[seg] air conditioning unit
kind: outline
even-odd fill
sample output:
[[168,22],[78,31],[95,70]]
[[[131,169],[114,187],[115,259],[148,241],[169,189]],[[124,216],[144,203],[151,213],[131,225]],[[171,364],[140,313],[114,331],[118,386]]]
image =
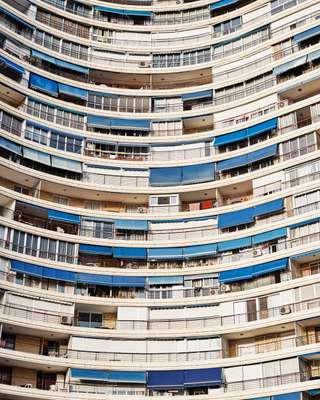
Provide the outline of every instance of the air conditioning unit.
[[253,251],[253,257],[257,257],[262,255],[262,250],[260,249],[256,249],[254,250]]
[[62,316],[61,319],[61,324],[66,325],[71,325],[72,323],[72,317],[70,316]]
[[280,309],[280,314],[283,315],[291,313],[291,307],[288,305],[284,305],[286,306],[282,306]]
[[220,288],[220,292],[224,293],[229,292],[231,291],[230,286],[231,285],[221,284]]
[[139,67],[143,68],[147,68],[150,67],[150,63],[147,61],[142,61],[139,63]]
[[143,207],[139,207],[138,209],[138,213],[144,213],[144,208]]
[[220,291],[218,288],[211,288],[210,291],[210,295],[219,295]]

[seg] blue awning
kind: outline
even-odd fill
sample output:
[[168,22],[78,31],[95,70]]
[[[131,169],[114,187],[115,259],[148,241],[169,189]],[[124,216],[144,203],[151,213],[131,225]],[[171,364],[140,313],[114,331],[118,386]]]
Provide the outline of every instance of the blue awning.
[[71,379],[94,381],[113,382],[117,382],[146,383],[146,373],[138,371],[115,371],[93,370],[85,369],[71,368],[70,373]]
[[182,95],[182,101],[186,101],[199,99],[212,98],[213,96],[213,91],[211,90],[204,90],[206,91],[202,91],[191,93],[187,93]]
[[318,51],[315,51],[307,55],[307,62],[311,62],[312,61],[320,58],[320,50],[316,50]]
[[76,282],[76,275],[74,272],[40,266],[23,262],[12,260],[11,263],[11,270],[40,278],[64,281],[69,282]]
[[211,10],[216,10],[236,3],[240,0],[221,0],[209,5]]
[[320,34],[320,25],[319,25],[305,31],[298,34],[293,37],[293,43],[298,43]]
[[87,100],[88,96],[88,94],[87,90],[86,90],[72,86],[67,85],[65,84],[59,83],[58,85],[59,89],[59,93],[60,93],[72,96],[83,100]]
[[147,378],[147,388],[154,390],[163,390],[180,389],[184,389],[184,370],[173,370],[167,371],[163,370],[161,371],[148,371]]
[[78,161],[55,156],[51,155],[51,162],[52,166],[60,169],[67,170],[78,173],[82,173],[82,163]]
[[113,250],[114,258],[129,259],[146,259],[147,257],[147,250],[144,248],[133,248],[119,247],[115,247]]
[[272,213],[278,212],[284,209],[284,203],[283,199],[276,199],[278,200],[271,201],[254,207],[253,210],[253,215],[255,216],[259,216]]
[[265,232],[263,233],[252,236],[252,243],[253,245],[257,245],[262,243],[282,238],[287,236],[287,228],[281,228],[274,230]]
[[319,216],[318,218],[313,218],[308,220],[304,220],[304,221],[294,224],[290,225],[291,230],[292,229],[303,226],[316,223],[320,220]]
[[228,283],[246,280],[251,279],[255,277],[263,275],[268,274],[275,271],[279,271],[287,268],[288,259],[281,259],[274,261],[270,262],[242,268],[223,271],[219,273],[219,281],[224,283]]
[[50,95],[53,96],[57,97],[58,95],[58,83],[54,81],[40,76],[32,73],[30,73],[29,83],[31,88],[35,89]]
[[268,158],[272,157],[276,155],[278,150],[278,145],[276,144],[269,146],[256,151],[252,152],[247,155],[248,159],[248,164],[252,163]]
[[183,250],[183,254],[184,258],[193,258],[211,255],[213,255],[217,253],[217,244],[203,244],[205,245],[200,245],[184,247]]
[[245,139],[246,137],[247,130],[246,129],[242,129],[244,130],[241,130],[222,135],[215,137],[214,144],[214,145],[218,147],[221,146],[231,143],[237,142]]
[[174,247],[170,248],[152,248],[148,249],[148,259],[154,260],[169,259],[182,259],[183,257],[183,248],[179,247]]
[[222,375],[222,368],[202,368],[204,369],[185,370],[184,379],[184,387],[205,387],[221,385]]
[[273,396],[273,399],[271,400],[301,400],[301,394],[296,392],[294,393],[290,393],[277,395]]
[[211,181],[214,180],[214,163],[208,163],[204,164],[197,164],[193,165],[185,166],[182,167],[182,184],[193,184]]
[[44,53],[40,52],[36,50],[31,50],[31,54],[33,58],[34,57],[50,63],[54,65],[56,65],[56,59],[53,57]]
[[0,66],[2,63],[2,65],[4,64],[6,68],[8,68],[19,74],[23,75],[25,71],[26,70],[22,67],[4,57],[0,55]]
[[105,128],[110,128],[111,126],[111,119],[107,118],[108,117],[96,116],[88,115],[87,120],[87,125],[89,126]]
[[182,168],[180,167],[169,167],[167,168],[150,168],[149,184],[152,186],[171,186],[180,185],[182,178]]
[[116,220],[114,225],[115,227],[115,229],[132,230],[136,230],[147,231],[148,229],[148,221],[146,220]]
[[184,277],[182,276],[154,276],[152,277],[147,277],[147,283],[150,285],[176,285],[183,284],[184,280]]
[[271,130],[276,129],[278,125],[278,119],[276,118],[272,118],[274,119],[271,119],[261,123],[248,128],[246,133],[246,137],[250,138],[261,134],[262,133],[267,132]]
[[5,149],[11,152],[21,156],[22,154],[22,147],[14,142],[10,141],[3,137],[0,137],[0,147]]
[[227,251],[229,251],[242,248],[251,247],[252,245],[251,237],[246,237],[244,238],[237,239],[233,240],[230,240],[218,243],[218,252],[221,253]]
[[89,115],[87,119],[87,125],[90,126],[105,128],[110,128],[120,129],[122,128],[129,129],[150,130],[150,120],[124,119],[113,119],[105,117],[99,116],[95,116]]
[[55,59],[56,65],[62,68],[67,69],[84,74],[88,75],[89,73],[89,68],[83,67],[82,66],[67,62],[59,59]]
[[242,155],[240,156],[234,157],[226,159],[227,160],[218,161],[216,165],[217,172],[218,171],[222,171],[229,170],[234,168],[238,168],[240,167],[248,164],[247,155]]
[[282,74],[283,73],[289,70],[297,67],[306,63],[307,56],[305,55],[286,63],[274,68],[273,70],[273,74],[276,75]]
[[42,164],[46,165],[51,166],[51,157],[49,154],[38,151],[30,148],[24,147],[23,148],[23,157]]
[[14,14],[8,11],[1,7],[0,8],[0,13],[2,13],[8,16],[17,22],[22,25],[26,28],[31,29],[29,30],[33,30],[36,28]]
[[80,216],[73,214],[68,213],[54,210],[48,210],[48,218],[53,220],[70,223],[76,224],[80,224]]
[[80,244],[79,247],[79,252],[96,254],[107,255],[112,255],[113,253],[112,247],[108,246],[100,246],[85,244]]
[[220,229],[224,229],[230,227],[236,226],[238,225],[252,223],[254,220],[253,216],[254,211],[253,207],[237,211],[231,212],[226,213],[218,215],[218,228]]
[[95,10],[101,12],[113,13],[114,14],[123,15],[140,16],[144,16],[148,17],[152,16],[152,12],[140,10],[130,10],[120,9],[116,9],[109,7],[99,6],[95,6]]
[[146,283],[146,278],[144,277],[124,276],[113,276],[112,279],[112,286],[121,287],[138,287],[142,288],[145,287]]
[[112,282],[112,276],[86,273],[77,273],[76,277],[77,283],[94,284],[107,286],[111,286]]
[[312,251],[300,254],[293,256],[289,257],[293,260],[298,260],[305,257],[311,257],[319,255],[320,251],[320,250],[316,250]]

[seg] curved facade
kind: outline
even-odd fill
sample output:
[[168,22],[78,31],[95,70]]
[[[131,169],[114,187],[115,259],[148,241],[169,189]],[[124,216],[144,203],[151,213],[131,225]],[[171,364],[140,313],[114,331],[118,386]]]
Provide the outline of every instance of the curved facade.
[[111,2],[60,0],[0,0],[0,399],[138,399],[161,396],[210,400],[320,400],[320,0],[115,0]]

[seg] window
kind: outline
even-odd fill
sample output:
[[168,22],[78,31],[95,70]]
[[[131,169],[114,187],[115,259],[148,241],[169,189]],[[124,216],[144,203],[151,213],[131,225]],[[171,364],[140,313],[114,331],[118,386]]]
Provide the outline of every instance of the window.
[[82,149],[82,140],[78,138],[70,136],[65,135],[61,133],[55,132],[51,132],[50,139],[50,147],[51,147],[64,151],[66,151],[80,154]]
[[31,125],[27,125],[25,132],[25,138],[32,141],[40,144],[47,145],[48,143],[48,130],[35,126]]
[[1,112],[1,129],[3,129],[18,136],[22,135],[21,134],[22,121],[9,114],[5,112]]
[[27,110],[28,114],[35,116],[35,117],[43,119],[52,122],[54,122],[55,116],[55,109],[52,107],[34,100],[30,99],[28,99],[28,103]]
[[313,151],[317,148],[315,146],[316,142],[314,133],[310,133],[284,142],[282,144],[282,149],[283,157],[284,161],[303,155],[307,154]]

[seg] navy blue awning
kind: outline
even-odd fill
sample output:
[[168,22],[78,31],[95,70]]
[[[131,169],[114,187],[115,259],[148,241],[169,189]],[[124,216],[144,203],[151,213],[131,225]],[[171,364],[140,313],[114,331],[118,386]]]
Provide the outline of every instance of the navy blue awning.
[[221,146],[231,143],[237,142],[245,139],[246,137],[247,130],[246,129],[242,129],[237,131],[222,135],[215,137],[214,144],[214,145],[218,147]]
[[284,203],[283,199],[276,199],[278,200],[271,201],[254,207],[253,211],[253,215],[255,216],[259,216],[272,213],[278,212],[284,209]]
[[169,259],[182,259],[183,257],[183,248],[181,247],[174,247],[170,248],[152,248],[148,249],[148,259],[154,260]]
[[147,277],[147,281],[149,285],[176,285],[183,284],[184,280],[184,277],[182,276],[150,276],[152,277]]
[[6,68],[8,68],[19,74],[23,75],[25,71],[26,70],[22,67],[4,57],[0,55],[0,65],[2,65],[4,64]]
[[273,240],[282,238],[287,236],[287,228],[281,228],[274,230],[265,232],[260,234],[254,235],[252,238],[252,243],[253,245],[257,245],[263,243]]
[[229,170],[234,168],[238,168],[240,167],[248,164],[247,155],[242,155],[240,156],[234,157],[226,159],[227,160],[218,161],[216,165],[217,172],[218,171],[222,171]]
[[150,168],[150,173],[149,182],[151,186],[173,186],[178,185],[181,183],[182,177],[182,168],[180,167],[169,167],[167,168]]
[[131,10],[119,9],[115,9],[110,7],[100,6],[95,6],[95,10],[100,12],[104,12],[116,14],[121,15],[139,16],[143,16],[148,17],[152,16],[152,12],[148,11],[138,10]]
[[115,258],[128,259],[146,259],[147,257],[147,250],[144,248],[133,248],[119,247],[115,247],[113,250],[113,254]]
[[255,277],[263,275],[268,274],[275,271],[279,271],[287,268],[288,263],[288,259],[283,259],[277,260],[270,262],[242,268],[223,271],[219,273],[219,281],[224,283],[228,283],[241,281],[251,279]]
[[222,368],[202,368],[204,369],[185,370],[184,379],[184,387],[207,387],[212,386],[221,385],[222,375]]
[[30,73],[29,83],[31,88],[35,89],[50,95],[53,96],[57,97],[58,95],[58,83],[50,79],[48,79],[32,73]]
[[10,141],[3,137],[0,137],[0,147],[5,149],[11,152],[21,156],[22,154],[22,147],[14,142]]
[[253,216],[254,212],[254,211],[253,207],[237,211],[231,212],[226,213],[218,215],[218,228],[220,229],[224,229],[230,227],[236,226],[238,225],[252,223],[254,220]]
[[36,28],[25,21],[14,14],[8,11],[1,7],[0,8],[0,13],[4,14],[8,16],[23,26],[28,29],[33,30]]
[[247,155],[248,159],[248,164],[252,163],[268,158],[272,157],[276,155],[278,150],[278,146],[277,144],[273,144],[275,145],[268,146],[259,150],[252,152]]
[[12,260],[11,263],[11,270],[40,278],[44,278],[48,279],[64,281],[69,282],[76,282],[76,275],[74,272],[40,266],[23,262]]
[[68,213],[54,210],[48,210],[48,218],[53,220],[70,223],[76,224],[80,224],[80,216],[73,214]]
[[143,231],[147,231],[148,229],[148,221],[146,220],[116,220],[114,225],[116,230],[117,229],[130,230],[134,230],[139,231],[137,230]]
[[184,247],[183,250],[183,254],[184,258],[193,258],[211,255],[213,255],[217,253],[217,244],[205,244],[203,245],[199,245]]
[[278,75],[283,73],[291,69],[293,69],[297,67],[306,63],[307,56],[305,55],[296,59],[281,65],[276,67],[273,69],[273,73],[274,75]]
[[58,84],[59,88],[59,93],[60,93],[72,96],[78,98],[82,100],[87,100],[88,96],[88,94],[87,90],[86,90],[72,86],[60,83]]
[[244,238],[230,240],[218,243],[218,252],[221,253],[226,251],[230,251],[236,249],[251,247],[252,245],[251,237],[246,237]]
[[211,10],[216,10],[236,3],[240,0],[221,0],[209,5]]
[[206,91],[202,91],[191,93],[187,93],[182,95],[182,101],[186,101],[199,99],[212,98],[213,94],[213,91],[211,90],[204,90]]
[[211,181],[214,180],[214,164],[212,163],[207,163],[205,164],[197,164],[193,165],[185,166],[182,167],[182,184],[193,184]]
[[319,25],[305,31],[298,34],[294,36],[292,40],[293,40],[294,43],[298,43],[320,34],[320,25]]
[[112,282],[112,276],[86,273],[77,273],[76,277],[77,283],[94,284],[106,286],[111,286]]
[[139,288],[145,287],[146,283],[146,278],[144,277],[124,276],[113,276],[112,279],[112,286],[121,287],[141,287]]
[[113,253],[112,247],[108,246],[100,246],[85,244],[80,244],[79,247],[79,252],[96,254],[107,255],[112,255]]
[[163,370],[161,371],[148,371],[147,378],[147,386],[149,389],[158,390],[184,389],[184,370],[173,370],[167,371]]

